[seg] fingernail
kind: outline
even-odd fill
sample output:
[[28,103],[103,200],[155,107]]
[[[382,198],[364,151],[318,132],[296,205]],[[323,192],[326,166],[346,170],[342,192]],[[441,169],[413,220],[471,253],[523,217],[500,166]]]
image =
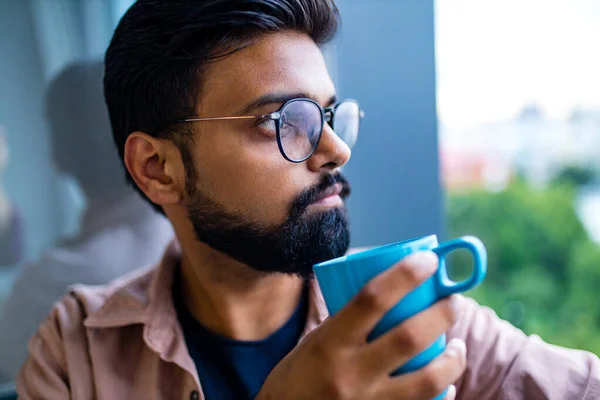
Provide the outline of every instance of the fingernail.
[[454,338],[448,344],[446,350],[446,354],[451,357],[464,357],[466,354],[466,345],[464,341],[460,339]]
[[423,269],[429,270],[433,270],[437,269],[438,263],[438,258],[436,254],[431,251],[419,251],[409,256],[410,262],[414,264]]
[[450,385],[448,388],[448,390],[445,398],[443,399],[446,400],[454,400],[456,396],[456,389],[455,385]]
[[465,300],[464,296],[463,296],[459,294],[454,294],[450,296],[450,306],[454,314],[458,317],[462,314],[463,310],[464,310]]

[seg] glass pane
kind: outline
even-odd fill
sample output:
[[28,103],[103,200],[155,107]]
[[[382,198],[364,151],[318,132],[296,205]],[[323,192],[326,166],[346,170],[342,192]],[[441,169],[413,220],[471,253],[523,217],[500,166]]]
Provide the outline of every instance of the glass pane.
[[[522,1],[436,0],[436,11],[438,107],[443,179],[448,193],[447,211],[448,227],[452,236],[471,234],[481,237],[488,247],[490,257],[489,274],[484,285],[472,293],[474,297],[529,334],[535,333],[551,343],[589,350],[600,355],[600,303],[596,300],[600,283],[600,60],[595,51],[600,33],[600,9],[594,0],[544,1]],[[467,260],[455,259],[452,267],[459,270]]]
[[[125,182],[123,168],[115,150],[102,90],[103,55],[121,11],[132,2],[127,0],[74,2],[58,1],[0,1],[0,184],[0,384],[14,379],[27,353],[27,342],[58,299],[75,283],[103,284],[144,264],[151,265],[159,259],[172,234],[170,226],[162,216],[158,216]],[[147,259],[133,264],[133,255]]]

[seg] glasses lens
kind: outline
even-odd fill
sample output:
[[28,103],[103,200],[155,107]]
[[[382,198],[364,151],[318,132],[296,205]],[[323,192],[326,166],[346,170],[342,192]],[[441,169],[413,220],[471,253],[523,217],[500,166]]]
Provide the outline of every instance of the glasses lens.
[[281,111],[280,129],[279,130],[281,145],[286,156],[293,161],[302,161],[311,155],[318,145],[319,140],[323,129],[323,118],[319,107],[315,104],[309,101],[303,100],[297,100],[287,104]]
[[333,120],[333,125],[335,133],[351,148],[353,147],[356,142],[358,136],[360,121],[360,107],[355,101],[344,101],[337,106]]

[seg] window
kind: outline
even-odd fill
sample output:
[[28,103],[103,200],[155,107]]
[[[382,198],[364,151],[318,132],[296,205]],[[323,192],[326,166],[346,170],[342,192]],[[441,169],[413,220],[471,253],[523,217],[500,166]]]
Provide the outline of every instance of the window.
[[[471,295],[484,304],[491,306],[501,316],[527,332],[538,334],[551,343],[590,350],[600,355],[600,303],[596,298],[600,284],[600,72],[600,57],[596,51],[600,34],[600,3],[594,0],[545,1],[541,0],[436,0],[436,38],[438,110],[442,175],[447,194],[447,223],[451,235],[474,234],[486,243],[490,257],[488,279]],[[452,265],[458,275],[465,261],[457,256]]]

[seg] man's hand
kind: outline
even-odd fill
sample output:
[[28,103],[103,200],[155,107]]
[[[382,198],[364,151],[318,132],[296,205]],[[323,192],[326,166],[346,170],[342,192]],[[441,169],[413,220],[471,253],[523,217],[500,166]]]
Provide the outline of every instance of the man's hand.
[[[350,399],[371,400],[401,399],[420,400],[431,399],[440,394],[460,377],[466,367],[466,351],[464,342],[456,340],[449,343],[444,353],[420,370],[390,378],[392,372],[428,347],[454,324],[462,309],[462,297],[455,295],[440,301],[371,342],[367,343],[367,336],[384,314],[407,294],[426,280],[436,271],[438,264],[437,256],[431,252],[421,252],[408,257],[371,280],[342,310],[308,335],[301,344],[279,363],[267,378],[256,400],[303,399],[345,400]],[[453,387],[446,398],[453,399],[455,395]]]

